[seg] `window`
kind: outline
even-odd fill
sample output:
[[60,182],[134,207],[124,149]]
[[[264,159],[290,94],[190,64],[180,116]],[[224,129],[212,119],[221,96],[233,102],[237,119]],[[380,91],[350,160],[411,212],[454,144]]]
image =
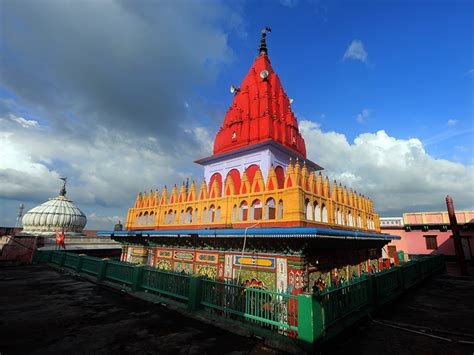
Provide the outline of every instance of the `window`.
[[193,218],[192,213],[193,211],[191,207],[189,207],[186,211],[186,213],[184,219],[184,223],[187,224],[193,223],[192,222],[192,216]]
[[315,201],[314,206],[314,220],[318,222],[321,221],[321,209],[317,201],[316,203]]
[[253,201],[251,206],[250,213],[250,220],[261,220],[262,218],[262,204],[260,200],[259,199],[255,199],[257,200]]
[[215,222],[215,210],[214,205],[211,205],[209,208],[208,221],[211,222]]
[[328,211],[325,205],[326,204],[322,204],[321,214],[322,216],[322,222],[327,223],[328,223]]
[[426,247],[429,250],[434,250],[438,249],[437,242],[437,237],[435,236],[425,235]]
[[266,203],[265,216],[264,218],[268,220],[272,220],[276,218],[276,213],[275,202],[273,198],[269,198]]
[[246,201],[243,201],[240,206],[239,213],[239,221],[247,221],[248,219],[248,205]]
[[311,204],[309,200],[310,199],[306,199],[305,201],[306,213],[306,219],[308,220],[312,220],[313,218],[313,209]]

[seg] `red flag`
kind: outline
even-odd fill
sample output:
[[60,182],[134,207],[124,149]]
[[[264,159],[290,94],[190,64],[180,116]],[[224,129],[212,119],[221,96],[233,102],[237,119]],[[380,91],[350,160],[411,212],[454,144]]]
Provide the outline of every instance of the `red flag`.
[[64,229],[63,227],[62,231],[59,241],[60,246],[61,246],[65,249],[66,249],[65,244],[65,234]]

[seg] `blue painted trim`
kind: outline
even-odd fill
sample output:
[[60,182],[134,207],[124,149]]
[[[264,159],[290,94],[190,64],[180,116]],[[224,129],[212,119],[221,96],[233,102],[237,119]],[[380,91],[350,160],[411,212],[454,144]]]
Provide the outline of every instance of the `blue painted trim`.
[[[289,237],[315,237],[319,236],[321,237],[328,236],[345,238],[346,237],[366,239],[375,239],[398,240],[402,237],[387,234],[363,232],[344,230],[340,230],[324,228],[313,228],[293,227],[291,228],[250,228],[246,231],[248,236],[269,236],[278,237],[282,236]],[[151,230],[117,231],[100,231],[96,233],[99,235],[133,236],[137,235],[158,236],[168,236],[172,237],[189,235],[210,236],[244,236],[246,229],[240,228],[238,229],[193,229],[171,230]]]

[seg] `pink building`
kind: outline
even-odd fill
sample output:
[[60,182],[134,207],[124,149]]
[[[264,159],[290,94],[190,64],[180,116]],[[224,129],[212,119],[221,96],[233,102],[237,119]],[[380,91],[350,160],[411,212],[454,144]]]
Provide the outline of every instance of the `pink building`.
[[[450,256],[454,256],[455,252],[451,229],[447,212],[418,212],[414,213],[404,213],[403,217],[390,217],[380,218],[380,225],[383,232],[401,236],[401,240],[392,240],[388,246],[387,253],[392,257],[395,252],[402,250],[407,254],[444,254]],[[471,260],[474,250],[474,211],[457,211],[456,216],[460,231],[463,249],[466,260]]]

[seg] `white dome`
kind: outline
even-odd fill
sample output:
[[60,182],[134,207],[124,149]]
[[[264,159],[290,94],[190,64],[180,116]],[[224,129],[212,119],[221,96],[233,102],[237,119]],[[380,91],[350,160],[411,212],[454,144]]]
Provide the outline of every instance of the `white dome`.
[[35,207],[26,213],[22,218],[23,232],[30,233],[49,233],[57,231],[58,229],[60,233],[64,227],[64,232],[81,233],[87,223],[87,219],[83,212],[73,204],[71,200],[62,195],[60,195],[40,205]]

